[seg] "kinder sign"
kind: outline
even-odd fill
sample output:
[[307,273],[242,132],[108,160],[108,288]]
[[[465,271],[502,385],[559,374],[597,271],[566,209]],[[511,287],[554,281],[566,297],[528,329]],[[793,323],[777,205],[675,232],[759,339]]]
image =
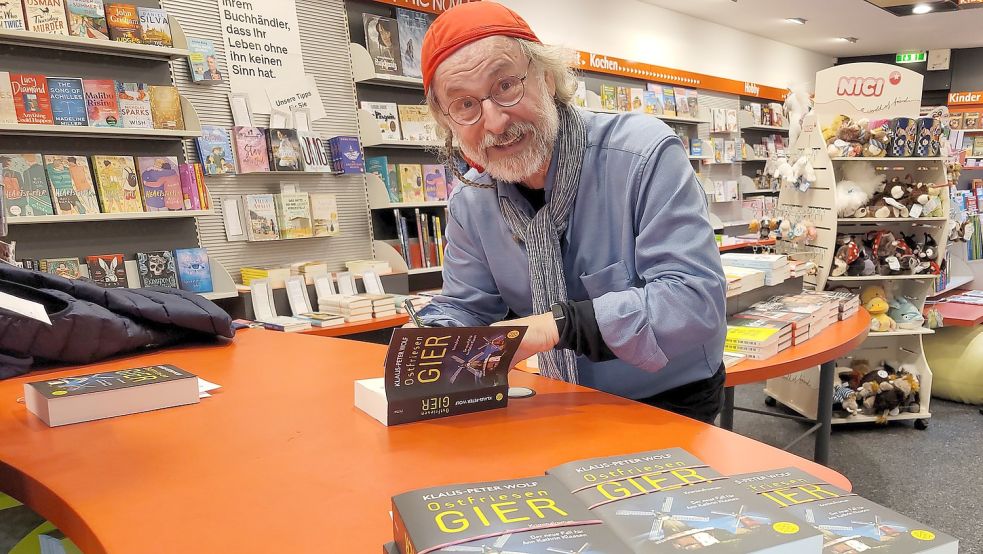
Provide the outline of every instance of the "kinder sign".
[[956,92],[948,94],[948,105],[952,106],[967,105],[974,105],[983,104],[983,91],[969,91],[967,92]]
[[857,63],[833,67],[817,73],[815,101],[815,107],[820,124],[824,125],[837,115],[842,114],[855,118],[867,118],[918,117],[922,91],[923,75],[894,65],[875,63]]

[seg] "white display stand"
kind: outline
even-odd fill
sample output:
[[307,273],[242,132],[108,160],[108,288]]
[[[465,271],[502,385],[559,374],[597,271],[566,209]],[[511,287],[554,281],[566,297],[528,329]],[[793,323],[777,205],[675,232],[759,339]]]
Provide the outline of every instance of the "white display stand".
[[415,149],[437,149],[443,146],[442,141],[428,141],[388,140],[383,140],[377,121],[366,110],[358,109],[358,122],[363,147],[381,147]]
[[139,212],[78,214],[12,217],[7,220],[9,225],[35,224],[51,224],[90,221],[132,220],[153,219],[168,219],[198,217],[213,215],[213,210],[180,210],[174,211]]
[[109,127],[12,124],[0,124],[0,134],[10,135],[51,136],[89,138],[125,138],[159,140],[163,138],[189,138],[201,136],[201,125],[197,112],[191,103],[182,96],[181,101],[182,113],[186,129],[121,128]]
[[[944,160],[940,158],[829,158],[820,127],[840,113],[856,118],[918,117],[922,85],[922,75],[891,64],[861,63],[833,67],[817,73],[816,109],[805,117],[799,138],[789,149],[789,162],[793,163],[801,156],[809,156],[818,180],[804,193],[790,187],[783,187],[779,195],[778,216],[796,223],[806,215],[812,216],[819,235],[811,245],[795,244],[784,239],[775,246],[779,252],[811,256],[818,267],[817,275],[806,278],[806,284],[817,290],[846,287],[859,293],[860,287],[877,284],[883,286],[888,293],[907,295],[920,310],[934,289],[935,275],[911,275],[854,277],[850,276],[831,277],[830,272],[836,249],[837,232],[858,235],[877,229],[931,234],[938,245],[939,260],[943,259],[947,242],[945,231],[947,218],[838,218],[835,209],[835,185],[845,164],[869,163],[890,179],[911,174],[915,182],[947,183]],[[883,360],[904,365],[920,377],[920,412],[889,416],[890,420],[916,420],[916,426],[924,428],[931,415],[929,408],[931,395],[932,373],[923,353],[921,336],[935,331],[924,329],[872,332],[862,346],[848,355],[848,359],[866,359],[874,366]],[[769,396],[807,417],[817,417],[819,367],[767,381],[765,391]],[[854,83],[848,79],[862,79],[872,87],[879,86],[881,93],[878,97],[835,93],[856,90],[839,84]],[[871,422],[876,416],[856,415],[843,418],[833,417],[833,424]],[[948,213],[948,194],[942,194],[943,210]]]
[[350,42],[349,47],[354,82],[403,88],[423,89],[423,79],[396,75],[376,74],[370,54],[363,45]]
[[0,44],[8,44],[77,52],[87,52],[113,56],[160,60],[180,60],[190,55],[185,34],[176,17],[169,16],[169,24],[174,47],[166,47],[87,38],[17,30],[0,29]]
[[379,177],[373,173],[366,173],[365,176],[367,184],[367,192],[370,209],[375,210],[380,210],[396,208],[405,208],[436,207],[447,206],[447,201],[404,202],[395,203],[391,202],[387,191],[385,185]]

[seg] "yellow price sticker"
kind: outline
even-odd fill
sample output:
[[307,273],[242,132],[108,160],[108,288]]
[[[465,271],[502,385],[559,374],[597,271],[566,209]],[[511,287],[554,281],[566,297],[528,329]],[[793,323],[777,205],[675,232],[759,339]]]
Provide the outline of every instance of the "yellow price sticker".
[[935,539],[935,535],[932,531],[917,529],[911,531],[911,535],[916,539],[924,541],[930,541]]
[[67,394],[67,391],[62,390],[52,391],[52,395],[57,396],[59,396]]
[[506,336],[510,339],[514,339],[518,337],[519,336],[519,332],[514,330],[508,332]]
[[800,528],[797,524],[790,522],[775,522],[772,527],[775,531],[779,533],[788,535],[798,533]]
[[496,401],[501,401],[504,397],[502,393],[498,393],[496,396]]

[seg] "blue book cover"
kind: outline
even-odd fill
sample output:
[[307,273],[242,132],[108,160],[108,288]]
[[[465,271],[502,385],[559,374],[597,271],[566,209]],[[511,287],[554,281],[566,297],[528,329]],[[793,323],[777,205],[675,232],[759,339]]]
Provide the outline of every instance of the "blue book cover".
[[72,78],[50,77],[47,80],[53,117],[55,125],[76,126],[87,126],[88,122],[86,105],[81,78]]
[[236,167],[233,152],[233,147],[229,130],[215,126],[202,126],[202,135],[195,138],[196,142],[199,160],[202,165],[205,175],[236,174]]
[[208,84],[215,82],[220,82],[224,79],[217,65],[217,60],[213,41],[208,39],[194,38],[188,38],[188,48],[191,53],[188,58],[192,78],[194,82]]
[[364,160],[360,145],[357,137],[343,136],[339,136],[329,139],[329,144],[335,157],[332,161],[336,172],[348,174],[364,173]]
[[175,255],[179,285],[181,290],[198,293],[213,292],[213,287],[207,250],[203,248],[175,249]]
[[396,15],[399,44],[404,76],[422,78],[421,67],[421,51],[423,39],[429,27],[433,21],[433,15],[406,9],[396,8]]
[[385,186],[387,191],[390,202],[397,203],[401,201],[397,183],[391,183],[388,168],[388,158],[385,156],[375,156],[365,158],[365,172],[372,173],[378,176]]

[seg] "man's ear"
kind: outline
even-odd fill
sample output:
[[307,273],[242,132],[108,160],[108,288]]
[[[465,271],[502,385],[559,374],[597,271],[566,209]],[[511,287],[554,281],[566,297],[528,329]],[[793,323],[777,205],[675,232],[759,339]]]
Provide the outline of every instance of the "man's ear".
[[555,98],[556,90],[556,85],[554,77],[551,72],[545,72],[544,75],[544,82],[551,98]]

